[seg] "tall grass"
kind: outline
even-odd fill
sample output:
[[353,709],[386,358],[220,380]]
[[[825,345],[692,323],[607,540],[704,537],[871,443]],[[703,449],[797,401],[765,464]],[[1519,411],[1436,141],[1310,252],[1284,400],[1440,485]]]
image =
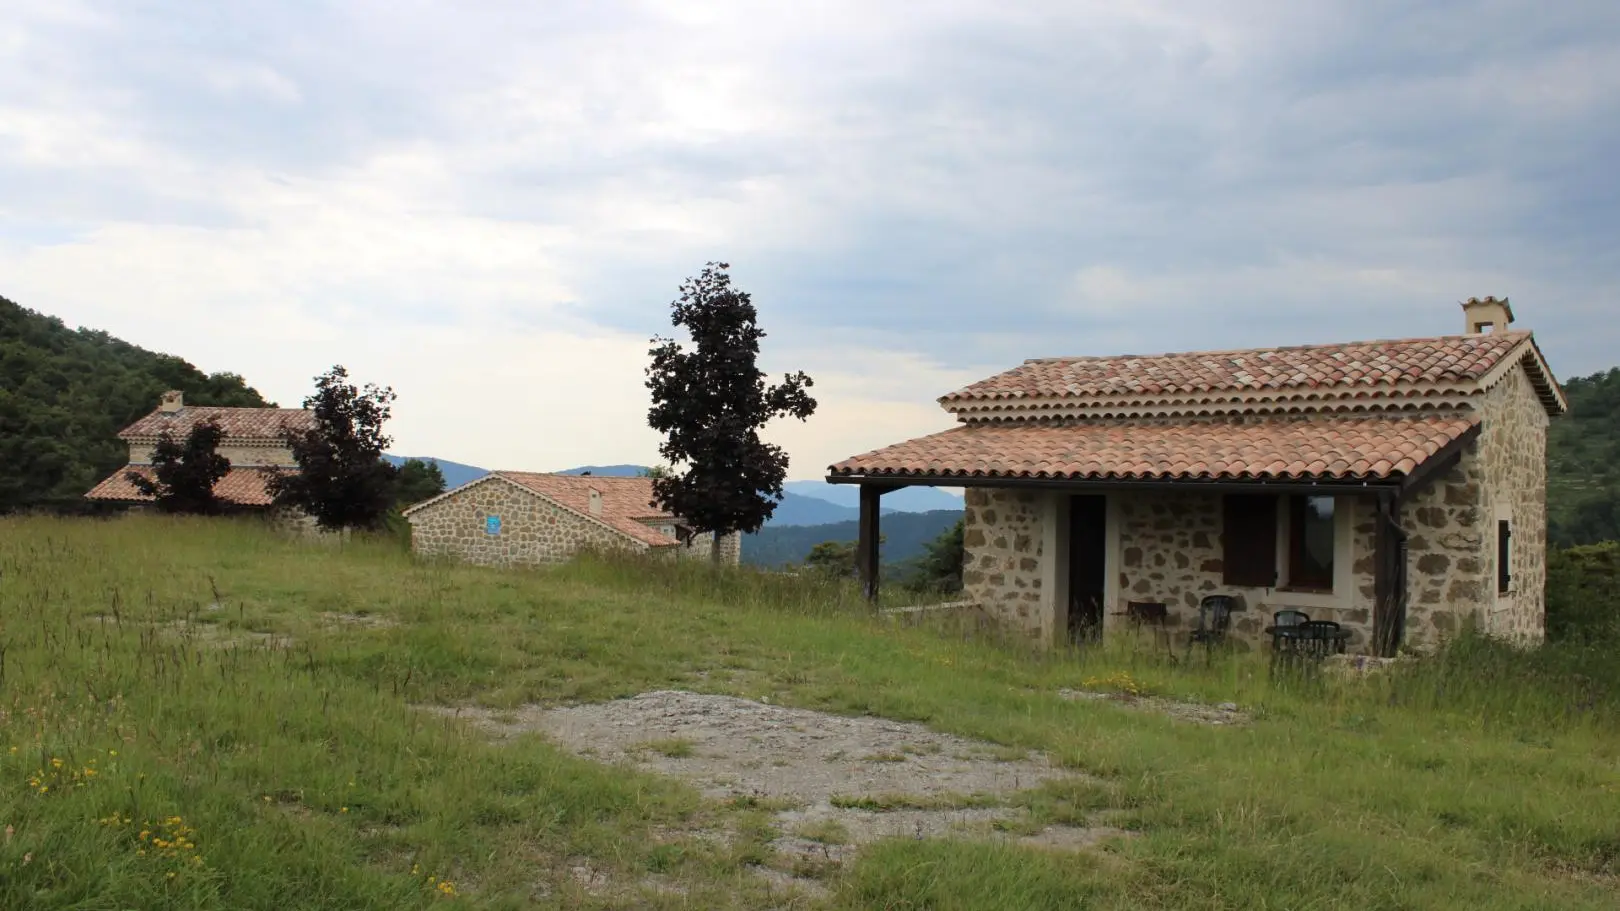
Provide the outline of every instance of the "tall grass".
[[[413,709],[419,703],[505,705],[613,698],[664,686],[721,692],[847,713],[873,713],[1050,754],[1081,777],[1023,795],[1037,823],[1105,823],[1138,833],[1083,856],[969,842],[897,840],[867,849],[833,887],[829,905],[851,908],[1615,908],[1620,846],[1620,690],[1614,664],[1595,651],[1556,647],[1525,653],[1469,635],[1435,659],[1356,683],[1303,685],[1272,679],[1260,654],[1172,664],[1145,643],[1044,653],[957,622],[876,617],[851,585],[833,580],[596,556],[550,570],[500,571],[416,562],[389,540],[306,546],[242,522],[193,522],[152,517],[108,522],[0,519],[0,831],[0,906],[21,908],[722,907],[776,907],[747,865],[761,856],[762,821],[704,800],[686,786],[569,757],[537,738],[492,747],[454,721]],[[1057,691],[1120,673],[1163,697],[1240,702],[1253,724],[1212,728],[1107,703],[1061,699]],[[611,873],[612,889],[589,895],[570,871],[583,863]],[[702,826],[752,833],[728,848],[679,834]],[[650,877],[682,891],[642,891]]]

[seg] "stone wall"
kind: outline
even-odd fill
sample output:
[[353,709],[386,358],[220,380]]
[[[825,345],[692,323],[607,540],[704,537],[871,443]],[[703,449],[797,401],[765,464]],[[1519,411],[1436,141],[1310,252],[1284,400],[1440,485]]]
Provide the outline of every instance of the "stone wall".
[[997,622],[1007,628],[1038,636],[1043,628],[1043,607],[1041,603],[1044,496],[1025,491],[970,487],[965,490],[964,523],[964,600],[972,601]]
[[1427,487],[1403,503],[1400,522],[1408,537],[1408,589],[1406,621],[1402,645],[1421,650],[1431,649],[1458,630],[1469,617],[1482,619],[1485,600],[1493,589],[1487,587],[1491,565],[1484,548],[1487,540],[1479,438],[1465,449],[1458,463]]
[[[1549,419],[1523,368],[1515,368],[1485,395],[1480,408],[1483,420],[1480,442],[1482,457],[1485,554],[1489,557],[1484,628],[1489,633],[1520,642],[1544,641],[1547,528],[1546,505],[1546,436]],[[1510,574],[1511,592],[1496,596],[1496,518],[1507,518],[1511,521]]]
[[[283,446],[251,446],[231,445],[227,442],[218,448],[218,452],[229,460],[233,467],[292,467],[297,465],[290,449]],[[155,446],[150,444],[131,444],[129,448],[131,464],[141,465],[150,464]]]
[[1223,582],[1222,495],[1196,492],[1156,491],[1111,493],[1119,538],[1118,596],[1105,617],[1105,631],[1122,628],[1126,620],[1114,612],[1123,612],[1129,600],[1165,602],[1178,646],[1198,621],[1198,607],[1203,597],[1214,594],[1237,596],[1242,609],[1234,614],[1229,638],[1252,648],[1270,642],[1264,631],[1277,610],[1298,607],[1315,619],[1336,621],[1351,631],[1350,650],[1364,650],[1370,642],[1372,631],[1372,504],[1364,497],[1339,497],[1335,510],[1350,510],[1350,518],[1337,528],[1351,528],[1350,567],[1331,595],[1294,593],[1285,589],[1228,586]]
[[[708,561],[712,560],[711,549],[712,533],[705,533],[694,537],[688,546],[672,549],[677,551],[682,559]],[[740,564],[741,548],[741,535],[735,533],[722,536],[720,543],[720,560],[722,564],[735,565]],[[650,527],[661,528],[663,523],[647,522]]]
[[[602,525],[554,505],[506,481],[493,479],[462,491],[411,514],[413,552],[426,556],[448,556],[479,565],[500,566],[563,562],[583,547],[648,549],[644,546]],[[486,517],[497,514],[502,521],[499,535],[486,534]]]

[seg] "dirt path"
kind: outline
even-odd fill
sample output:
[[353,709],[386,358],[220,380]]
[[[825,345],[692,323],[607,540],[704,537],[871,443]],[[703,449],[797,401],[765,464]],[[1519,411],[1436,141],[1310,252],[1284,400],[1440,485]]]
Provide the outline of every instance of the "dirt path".
[[[607,703],[502,711],[462,708],[453,712],[498,737],[539,731],[573,752],[604,762],[629,762],[639,768],[688,780],[712,799],[754,798],[776,810],[779,835],[773,843],[789,871],[817,865],[836,867],[862,844],[888,836],[923,837],[946,835],[1012,839],[1049,848],[1080,848],[1121,832],[1113,828],[1034,827],[1023,810],[1009,805],[1011,794],[1074,774],[1054,767],[1044,755],[947,735],[919,725],[871,717],[847,717],[724,696],[658,690]],[[787,876],[801,886],[816,887],[804,878]]]

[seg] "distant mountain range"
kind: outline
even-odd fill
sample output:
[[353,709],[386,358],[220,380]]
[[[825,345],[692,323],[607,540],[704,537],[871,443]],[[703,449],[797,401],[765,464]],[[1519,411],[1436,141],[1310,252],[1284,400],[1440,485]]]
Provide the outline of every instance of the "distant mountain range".
[[[859,521],[852,520],[820,525],[786,525],[768,524],[757,533],[744,536],[741,559],[747,564],[770,567],[802,563],[816,545],[827,541],[852,542],[858,539]],[[950,529],[963,516],[960,509],[915,513],[901,512],[886,516],[880,521],[880,532],[884,540],[880,550],[880,560],[885,565],[900,564],[922,555],[925,545]]]
[[[857,522],[859,493],[855,485],[831,485],[822,480],[790,481],[784,485],[784,496],[766,527],[795,526],[818,526]],[[962,511],[962,497],[934,488],[918,487],[903,489],[886,494],[881,501],[883,513],[922,513],[940,511]],[[447,488],[455,488],[484,476],[489,470],[438,458],[386,455],[385,459],[397,465],[411,458],[437,463],[446,480]],[[557,473],[576,475],[587,473],[598,476],[615,477],[635,476],[646,470],[644,466],[629,464],[581,466],[564,470]]]

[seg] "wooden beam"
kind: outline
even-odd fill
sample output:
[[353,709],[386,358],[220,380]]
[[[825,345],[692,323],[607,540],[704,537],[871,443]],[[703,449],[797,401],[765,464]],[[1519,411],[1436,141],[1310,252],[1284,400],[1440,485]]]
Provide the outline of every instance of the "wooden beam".
[[1404,638],[1408,589],[1406,536],[1399,524],[1400,499],[1388,494],[1379,496],[1374,543],[1374,608],[1372,649],[1378,657],[1393,657]]
[[863,484],[860,488],[859,515],[859,527],[857,547],[857,560],[863,592],[867,600],[875,603],[879,593],[880,547],[880,499],[883,493],[895,488],[889,485]]

